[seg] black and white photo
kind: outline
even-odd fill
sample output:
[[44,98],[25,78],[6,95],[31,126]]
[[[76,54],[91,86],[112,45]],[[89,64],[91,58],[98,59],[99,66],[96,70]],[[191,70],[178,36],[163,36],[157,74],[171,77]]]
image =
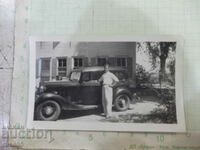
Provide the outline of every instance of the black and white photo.
[[29,108],[27,123],[28,127],[54,129],[85,130],[125,131],[166,131],[164,132],[183,131],[185,128],[182,98],[182,77],[180,41],[178,38],[168,36],[136,37],[88,37],[81,37],[72,38],[60,37],[34,37],[30,38],[30,78],[29,101]]

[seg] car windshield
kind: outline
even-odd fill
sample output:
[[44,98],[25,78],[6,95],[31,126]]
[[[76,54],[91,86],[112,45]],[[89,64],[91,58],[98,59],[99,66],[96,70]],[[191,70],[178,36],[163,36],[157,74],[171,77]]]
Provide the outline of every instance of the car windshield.
[[74,71],[71,73],[70,80],[75,80],[79,81],[80,80],[81,72],[79,71]]
[[95,72],[91,72],[91,80],[96,80],[100,79],[100,78],[104,72],[102,71],[99,71]]
[[112,71],[118,78],[119,80],[123,80],[128,78],[127,74],[123,71]]

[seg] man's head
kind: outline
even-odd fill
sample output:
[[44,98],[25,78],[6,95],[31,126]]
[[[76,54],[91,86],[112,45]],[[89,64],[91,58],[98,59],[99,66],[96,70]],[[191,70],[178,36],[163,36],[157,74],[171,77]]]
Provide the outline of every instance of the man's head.
[[104,69],[105,72],[108,72],[109,70],[109,64],[105,64]]

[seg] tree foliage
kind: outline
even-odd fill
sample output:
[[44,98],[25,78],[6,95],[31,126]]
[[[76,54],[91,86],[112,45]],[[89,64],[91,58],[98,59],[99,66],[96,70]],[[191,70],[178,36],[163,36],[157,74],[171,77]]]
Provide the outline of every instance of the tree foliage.
[[[159,63],[159,76],[160,80],[164,79],[165,78],[166,70],[166,59],[168,58],[169,54],[170,51],[175,52],[176,46],[176,42],[144,42],[142,43],[138,43],[138,50],[142,50],[147,53],[148,53],[151,59],[151,64],[152,68],[155,68]],[[170,61],[171,65],[167,66],[171,69],[169,70],[174,72],[176,70],[173,70],[175,63],[175,61]]]

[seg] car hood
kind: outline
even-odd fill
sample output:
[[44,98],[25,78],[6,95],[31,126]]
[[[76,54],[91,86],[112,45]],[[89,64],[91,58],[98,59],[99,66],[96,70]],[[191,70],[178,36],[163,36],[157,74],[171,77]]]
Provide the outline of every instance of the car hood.
[[77,81],[69,81],[71,80],[65,81],[60,80],[62,81],[57,80],[59,81],[48,81],[44,82],[44,85],[47,86],[76,86],[81,84]]

